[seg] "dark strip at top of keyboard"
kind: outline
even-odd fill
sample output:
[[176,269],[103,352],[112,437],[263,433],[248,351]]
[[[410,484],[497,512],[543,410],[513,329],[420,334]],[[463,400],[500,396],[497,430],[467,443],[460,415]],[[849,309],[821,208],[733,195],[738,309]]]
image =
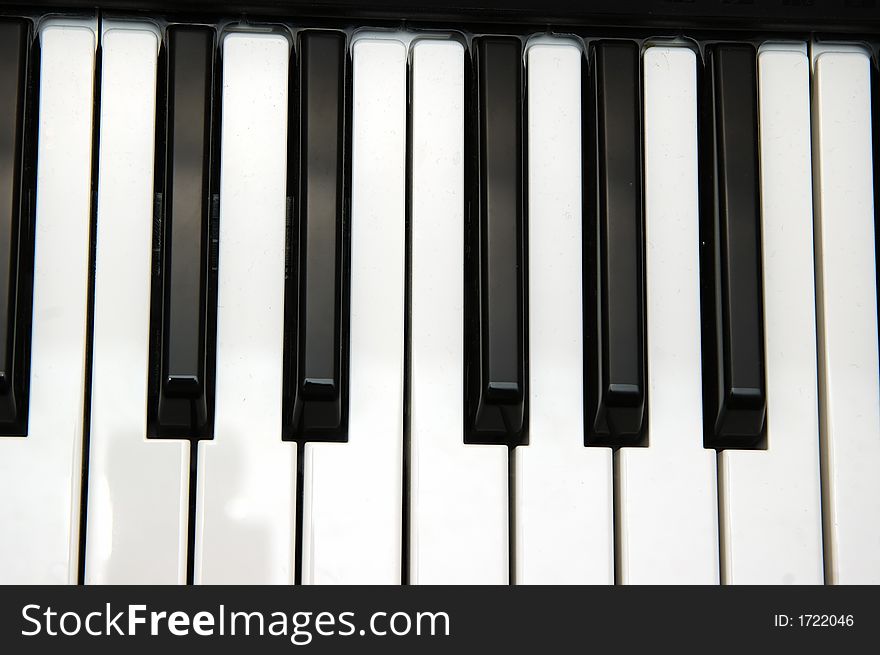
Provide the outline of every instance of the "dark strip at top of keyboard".
[[[367,3],[350,0],[96,0],[30,0],[29,6],[57,8],[61,6],[119,11],[140,10],[194,14],[232,14],[247,13],[252,16],[343,17],[365,19],[455,20],[480,23],[495,22],[522,22],[597,25],[616,25],[630,27],[727,27],[748,26],[781,31],[808,29],[863,32],[880,30],[880,0],[457,0],[377,0]],[[21,0],[0,0],[0,6],[21,6]]]
[[[120,11],[134,10],[195,15],[242,14],[257,16],[312,18],[335,18],[399,20],[436,20],[480,23],[517,22],[634,27],[744,27],[785,31],[808,29],[864,33],[880,30],[880,0],[486,0],[378,0],[368,3],[350,0],[31,0],[28,5],[34,7],[63,7]],[[0,0],[0,6],[21,7],[21,0]]]

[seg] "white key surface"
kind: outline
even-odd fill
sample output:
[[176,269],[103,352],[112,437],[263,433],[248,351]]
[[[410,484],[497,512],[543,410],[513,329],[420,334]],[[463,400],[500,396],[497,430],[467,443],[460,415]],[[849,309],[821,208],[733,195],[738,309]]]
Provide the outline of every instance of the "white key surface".
[[767,396],[767,450],[725,450],[720,453],[724,581],[729,584],[823,584],[823,575],[814,273],[810,125],[809,63],[804,44],[763,45],[758,56],[764,318]]
[[307,443],[305,447],[303,506],[303,584],[399,584],[401,580],[405,274],[406,89],[406,47],[399,41],[364,37],[352,46],[353,103],[352,150],[349,424],[348,443]]
[[529,296],[530,379],[529,384],[529,445],[514,449],[516,490],[514,511],[516,527],[514,581],[518,584],[608,584],[614,582],[612,449],[584,447],[582,297],[582,254],[581,49],[564,38],[554,42],[543,41],[529,47],[526,56],[528,80]]
[[880,584],[880,421],[873,181],[870,57],[862,50],[836,51],[832,48],[819,53],[813,60],[813,82],[814,176],[817,184],[815,209],[820,385],[826,581],[835,584]]
[[181,440],[148,440],[146,436],[153,214],[154,152],[158,35],[148,23],[105,28],[102,43],[100,140],[96,252],[91,420],[85,580],[89,583],[185,583],[188,503],[189,443]]
[[0,541],[0,584],[60,584],[77,582],[78,564],[88,282],[94,76],[96,45],[95,20],[78,20],[60,24],[50,21],[40,30],[41,55],[34,284],[29,418],[27,437],[0,437],[0,523],[4,536]]
[[622,448],[617,452],[618,482],[618,581],[625,584],[716,584],[719,580],[716,466],[715,452],[702,447],[701,325],[699,279],[699,228],[696,60],[690,48],[657,46],[647,49],[643,58],[644,90],[644,126],[648,404],[648,448]]
[[508,461],[507,447],[464,444],[463,433],[464,108],[464,48],[457,40],[417,40],[412,47],[411,91],[412,95],[411,259],[410,428],[410,582],[418,584],[468,583],[506,584],[508,580]]
[[282,398],[288,99],[289,42],[283,35],[270,33],[231,33],[222,41],[223,57],[220,206],[215,425],[213,440],[199,442],[194,576],[196,583],[293,583],[294,577],[296,494],[296,444],[282,441]]

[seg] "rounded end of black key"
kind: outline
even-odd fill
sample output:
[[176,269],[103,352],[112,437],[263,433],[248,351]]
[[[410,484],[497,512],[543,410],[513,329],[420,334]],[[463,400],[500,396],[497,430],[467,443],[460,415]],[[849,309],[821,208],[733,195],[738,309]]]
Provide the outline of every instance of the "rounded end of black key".
[[167,375],[164,381],[163,390],[166,396],[177,398],[194,398],[201,394],[202,385],[198,376],[192,375]]
[[474,444],[517,445],[524,443],[525,405],[523,388],[516,382],[494,382],[486,385],[475,404],[472,418],[466,434],[465,442]]
[[484,395],[485,402],[492,404],[507,405],[513,405],[522,402],[523,396],[520,386],[517,382],[490,382],[487,386]]
[[719,449],[734,448],[754,448],[763,440],[766,414],[766,400],[762,388],[733,387],[720,405],[711,431],[706,435],[705,446]]
[[208,408],[204,386],[198,377],[169,375],[163,380],[162,391],[159,395],[156,419],[156,437],[180,438],[197,437],[203,434],[208,421]]
[[320,441],[334,441],[343,442],[347,441],[346,417],[344,410],[344,403],[337,384],[331,379],[305,378],[294,399],[291,425],[293,438],[297,440]]
[[339,395],[335,380],[331,378],[304,378],[302,386],[302,395],[304,400],[316,402],[333,402],[338,399]]
[[645,434],[645,395],[640,384],[608,384],[590,430],[587,436],[587,445],[622,446],[636,446],[643,445]]

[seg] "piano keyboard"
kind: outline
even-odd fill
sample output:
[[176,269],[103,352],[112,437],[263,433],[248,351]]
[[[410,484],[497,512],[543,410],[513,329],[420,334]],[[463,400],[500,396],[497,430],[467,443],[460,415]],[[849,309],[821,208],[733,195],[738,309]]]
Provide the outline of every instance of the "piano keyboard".
[[0,19],[0,583],[822,584],[880,583],[880,414],[875,187],[880,153],[880,76],[875,42],[794,37],[577,35],[574,30],[492,31],[304,25],[266,20],[182,23],[169,18],[77,14]]

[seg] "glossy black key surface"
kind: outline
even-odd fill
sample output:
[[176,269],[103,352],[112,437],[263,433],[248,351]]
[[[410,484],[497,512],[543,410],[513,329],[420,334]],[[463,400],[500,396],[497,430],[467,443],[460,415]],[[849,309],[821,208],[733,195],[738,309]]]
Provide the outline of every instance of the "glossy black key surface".
[[476,186],[472,201],[468,239],[470,288],[466,306],[467,346],[467,441],[485,443],[518,443],[522,436],[525,406],[523,199],[522,53],[520,40],[514,38],[484,37],[475,40],[476,98],[472,145],[475,149]]
[[208,300],[208,240],[212,201],[212,157],[216,155],[212,150],[212,96],[214,85],[214,31],[206,28],[171,26],[167,32],[166,69],[167,97],[162,235],[162,294],[160,348],[160,382],[158,391],[157,430],[173,436],[198,436],[204,429],[208,418],[207,351],[209,323]]
[[23,435],[26,431],[26,353],[30,321],[29,288],[32,241],[29,234],[32,198],[26,159],[28,146],[27,111],[28,57],[31,30],[26,22],[2,19],[0,23],[0,430],[6,435]]
[[[880,56],[874,58],[874,64],[871,71],[872,81],[872,112],[874,184],[875,196],[874,206],[875,214],[875,243],[880,246]],[[880,290],[880,256],[875,258],[877,289]],[[880,302],[878,302],[878,324],[880,324]],[[876,247],[876,252],[880,254],[880,247]]]
[[298,149],[290,170],[295,179],[291,186],[294,205],[291,279],[288,285],[288,315],[293,324],[291,363],[293,370],[292,390],[291,429],[295,438],[344,441],[347,437],[344,379],[345,335],[344,307],[347,284],[344,273],[345,190],[346,88],[346,38],[343,33],[332,31],[306,31],[300,35],[298,46],[297,93],[298,125],[291,125],[291,133],[297,136]]
[[585,400],[587,423],[586,444],[637,445],[643,439],[645,424],[646,386],[644,266],[644,230],[642,188],[640,54],[637,44],[629,42],[599,42],[591,48],[592,91],[590,133],[593,139],[588,192],[591,203],[585,233]]
[[705,428],[704,442],[707,447],[754,447],[762,440],[765,415],[765,388],[758,162],[757,92],[756,53],[752,45],[724,44],[708,48],[703,144],[705,155],[702,166],[705,177],[702,192],[704,203],[701,221],[702,261],[702,292],[704,409]]

